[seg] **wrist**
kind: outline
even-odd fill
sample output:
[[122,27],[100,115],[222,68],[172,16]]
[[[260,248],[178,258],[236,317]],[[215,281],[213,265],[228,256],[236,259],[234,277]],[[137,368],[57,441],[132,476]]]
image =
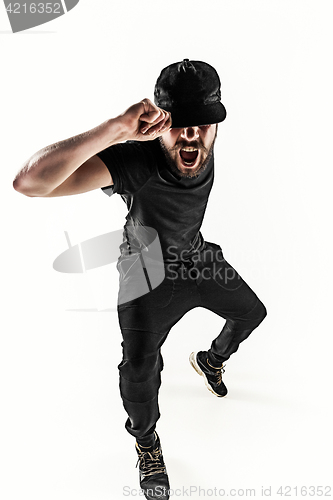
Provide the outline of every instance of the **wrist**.
[[109,146],[128,140],[130,137],[126,125],[121,118],[121,116],[107,120],[106,126],[108,145]]

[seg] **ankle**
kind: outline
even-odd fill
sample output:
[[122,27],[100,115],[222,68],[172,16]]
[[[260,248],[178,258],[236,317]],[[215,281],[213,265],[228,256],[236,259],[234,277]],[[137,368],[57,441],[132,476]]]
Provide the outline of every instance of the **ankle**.
[[154,446],[156,439],[156,434],[154,431],[154,433],[147,435],[149,436],[137,437],[137,443],[142,449],[151,448]]
[[206,359],[207,365],[216,370],[221,369],[224,367],[224,362],[217,358],[208,351],[207,354]]

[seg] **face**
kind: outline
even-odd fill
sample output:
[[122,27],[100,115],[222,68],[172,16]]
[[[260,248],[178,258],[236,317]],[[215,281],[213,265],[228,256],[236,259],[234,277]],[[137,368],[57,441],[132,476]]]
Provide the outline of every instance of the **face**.
[[206,167],[211,156],[217,132],[217,123],[212,125],[188,127],[184,128],[173,128],[164,133],[159,139],[163,150],[172,169],[177,172],[179,176],[190,178],[199,175]]

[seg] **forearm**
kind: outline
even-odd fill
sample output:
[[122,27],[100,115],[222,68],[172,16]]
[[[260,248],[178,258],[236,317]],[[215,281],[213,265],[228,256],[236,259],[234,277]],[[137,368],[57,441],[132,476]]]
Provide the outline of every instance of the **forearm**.
[[36,153],[25,163],[16,176],[13,184],[15,189],[23,191],[29,195],[29,191],[42,195],[51,191],[61,184],[78,168],[86,161],[100,151],[112,145],[127,139],[122,122],[118,117],[105,122],[91,130],[68,139],[59,142],[46,147]]

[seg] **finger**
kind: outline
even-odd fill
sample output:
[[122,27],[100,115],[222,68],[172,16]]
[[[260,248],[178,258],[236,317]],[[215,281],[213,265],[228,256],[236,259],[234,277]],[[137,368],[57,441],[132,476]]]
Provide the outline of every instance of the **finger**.
[[163,119],[162,119],[155,124],[155,125],[150,127],[148,131],[149,134],[152,134],[161,132],[162,130],[165,131],[165,125],[167,122],[169,118],[169,114],[167,112],[163,111]]
[[172,120],[171,113],[167,112],[167,114],[168,116],[163,128],[162,128],[160,132],[164,132],[168,130],[172,127]]
[[166,117],[166,113],[162,110],[160,108],[160,114],[157,119],[153,122],[149,124],[149,131],[154,131],[158,129],[164,122]]
[[159,118],[161,114],[161,109],[156,106],[148,99],[144,99],[141,101],[143,105],[143,112],[141,116],[140,114],[140,121],[150,123],[148,124],[153,124]]
[[158,123],[163,119],[164,119],[164,115],[161,114],[163,113],[159,113],[156,118],[156,114],[155,116],[155,120],[152,120],[151,118],[144,116],[140,116],[140,121],[142,121],[142,125],[140,127],[140,131],[143,133],[147,132],[149,129]]
[[[164,111],[165,115],[165,118],[162,123],[161,122],[158,126],[154,127],[153,133],[160,134],[160,135],[170,129],[172,122],[170,113]],[[151,129],[147,132],[150,133]]]
[[139,119],[140,121],[145,122],[149,124],[153,124],[155,122],[160,118],[161,114],[161,112],[157,109],[158,110],[153,110],[147,113],[140,115]]
[[164,119],[159,123],[149,128],[147,126],[142,130],[146,130],[145,131],[144,135],[149,136],[153,138],[160,136],[164,133],[169,130],[172,124],[172,120],[171,115],[170,113],[163,110],[164,115]]
[[149,123],[143,123],[141,127],[140,128],[141,133],[145,133],[148,131],[149,135],[155,132],[160,128],[162,127],[166,119],[166,112],[161,109],[159,109],[160,114],[159,115],[155,120]]

